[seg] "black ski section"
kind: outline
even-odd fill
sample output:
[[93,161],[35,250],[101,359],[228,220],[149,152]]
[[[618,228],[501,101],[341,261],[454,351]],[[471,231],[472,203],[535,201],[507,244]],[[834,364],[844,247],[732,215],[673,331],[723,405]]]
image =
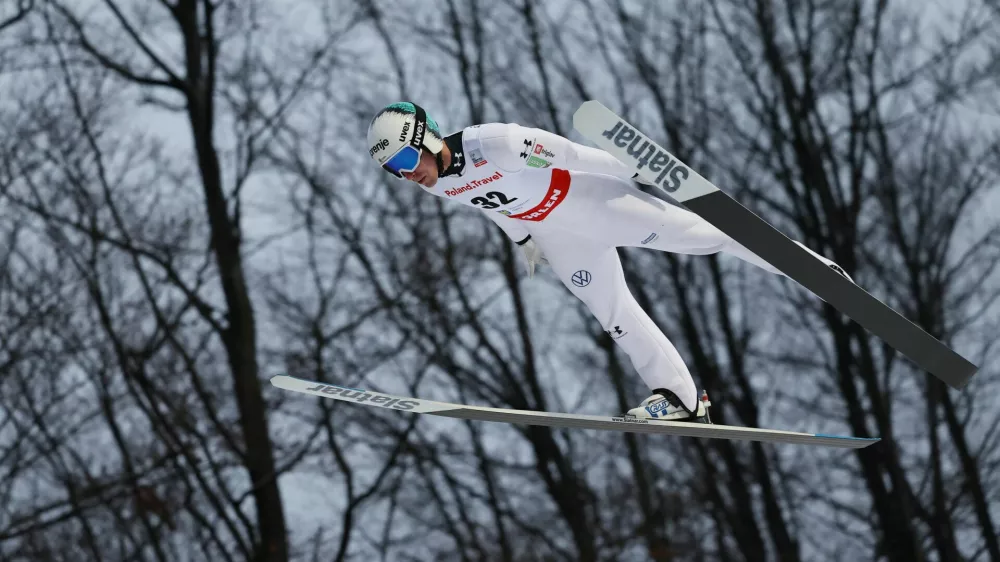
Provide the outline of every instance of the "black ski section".
[[734,239],[882,339],[909,358],[921,368],[931,373],[953,388],[961,389],[977,371],[978,367],[861,288],[841,276],[727,194],[720,190],[682,202],[684,206],[699,215]]

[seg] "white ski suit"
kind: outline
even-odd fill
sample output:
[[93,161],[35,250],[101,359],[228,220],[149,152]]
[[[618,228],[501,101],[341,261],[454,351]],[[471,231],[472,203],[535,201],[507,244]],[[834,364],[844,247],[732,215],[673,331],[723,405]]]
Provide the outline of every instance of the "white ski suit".
[[689,409],[695,407],[698,397],[697,387],[677,350],[638,304],[627,287],[616,247],[634,246],[685,254],[729,253],[775,274],[780,272],[697,215],[639,190],[630,182],[632,172],[610,154],[598,149],[587,147],[547,131],[510,124],[493,123],[469,127],[444,139],[452,153],[452,163],[433,188],[423,188],[438,196],[481,209],[516,242],[524,243],[529,237],[537,244],[564,285],[585,303],[611,337],[628,355],[634,367],[650,389],[664,388],[673,391]]

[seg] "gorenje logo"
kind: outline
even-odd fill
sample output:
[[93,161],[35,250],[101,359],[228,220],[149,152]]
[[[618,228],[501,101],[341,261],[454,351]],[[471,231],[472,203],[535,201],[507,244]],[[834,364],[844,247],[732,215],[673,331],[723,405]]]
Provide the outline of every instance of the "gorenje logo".
[[372,157],[378,152],[386,149],[389,145],[389,141],[386,139],[382,139],[370,148],[370,156]]
[[402,130],[399,138],[399,142],[405,142],[407,135],[409,131],[410,125],[409,121],[405,121],[403,125],[403,129]]
[[373,404],[388,408],[402,410],[410,410],[419,405],[419,401],[415,400],[401,400],[397,398],[364,391],[322,384],[316,386],[305,390],[316,391],[329,395],[338,395],[341,397],[357,403],[370,402]]
[[[639,170],[648,163],[649,171],[660,172],[654,182],[670,193],[677,191],[685,180],[689,178],[691,174],[690,170],[666,153],[655,149],[652,145],[644,136],[620,120],[614,127],[602,133],[605,138],[613,141],[616,146],[623,148],[627,147],[627,154],[636,159]],[[644,141],[638,149],[637,146],[640,140]],[[664,179],[670,180],[664,184]]]

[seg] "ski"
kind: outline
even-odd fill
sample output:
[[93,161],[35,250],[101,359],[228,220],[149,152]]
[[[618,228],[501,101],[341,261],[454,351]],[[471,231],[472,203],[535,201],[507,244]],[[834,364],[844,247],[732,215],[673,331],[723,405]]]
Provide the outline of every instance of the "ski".
[[976,372],[978,367],[861,288],[835,272],[772,226],[732,198],[599,102],[591,100],[583,103],[573,116],[574,128],[600,148],[608,152],[688,209],[702,217],[794,280],[885,341],[920,367],[955,389],[963,388]]
[[863,448],[878,442],[879,438],[861,438],[709,424],[674,422],[641,419],[624,416],[603,416],[532,411],[474,406],[403,397],[371,391],[306,380],[286,375],[278,375],[269,379],[272,385],[281,389],[326,398],[399,411],[481,421],[582,429],[611,430],[639,433],[665,434],[679,436],[821,446],[855,449]]

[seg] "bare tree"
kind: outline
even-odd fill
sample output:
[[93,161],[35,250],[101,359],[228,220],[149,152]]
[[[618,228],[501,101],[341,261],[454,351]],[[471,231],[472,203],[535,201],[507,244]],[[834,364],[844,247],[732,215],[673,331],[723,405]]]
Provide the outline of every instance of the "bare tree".
[[[918,50],[889,34],[888,29],[909,29],[923,37],[918,21],[901,11],[858,3],[850,11],[829,11],[817,5],[763,2],[748,5],[712,5],[723,38],[731,48],[750,96],[726,117],[741,133],[736,145],[749,155],[732,173],[740,178],[748,167],[761,170],[745,182],[749,199],[786,223],[804,242],[842,263],[867,288],[886,291],[883,297],[933,334],[949,342],[975,319],[966,303],[980,297],[991,303],[995,290],[982,285],[996,268],[994,225],[978,240],[959,239],[962,218],[987,185],[971,143],[956,139],[948,108],[974,91],[982,77],[977,68],[965,68],[966,55],[991,27],[974,17],[979,7],[971,5],[953,36],[932,47],[927,57],[906,56]],[[940,400],[949,393],[937,382],[923,383],[927,429],[931,489],[930,506],[915,487],[920,478],[908,476],[905,446],[894,427],[893,405],[901,391],[895,373],[913,370],[895,359],[895,354],[829,308],[810,307],[821,320],[804,324],[829,334],[833,350],[823,371],[835,375],[850,426],[856,435],[870,435],[873,425],[886,444],[881,454],[866,451],[857,455],[883,537],[875,548],[888,559],[924,560],[921,520],[928,526],[939,559],[960,559],[949,503],[953,501],[943,487],[942,445],[938,438]],[[979,519],[985,548],[995,558],[995,528],[989,517]],[[963,429],[955,425],[948,429],[957,449],[968,448]],[[967,462],[962,464],[974,489],[980,468]],[[932,77],[948,75],[949,81],[937,90]]]
[[[911,4],[807,1],[617,2],[252,2],[17,1],[0,6],[0,304],[0,554],[10,560],[347,560],[359,557],[416,560],[1000,560],[995,522],[1000,414],[992,401],[999,248],[995,213],[998,137],[982,115],[996,115],[996,2],[941,6],[931,19]],[[277,392],[260,379],[279,371],[328,382],[421,397],[528,410],[618,412],[647,393],[601,325],[546,270],[527,281],[517,248],[481,214],[431,197],[378,171],[361,148],[368,121],[385,102],[417,100],[450,132],[478,122],[514,121],[572,137],[571,113],[586,98],[604,101],[782,230],[843,265],[859,284],[985,367],[965,391],[947,390],[824,303],[784,280],[722,257],[688,257],[636,250],[621,251],[630,288],[672,340],[712,398],[714,422],[882,437],[882,443],[858,453],[469,422],[411,415]]]
[[[258,10],[205,2],[166,3],[152,10],[111,2],[86,16],[71,4],[47,2],[33,23],[49,42],[37,47],[37,60],[50,69],[49,93],[36,102],[21,98],[36,122],[22,126],[23,139],[13,146],[4,190],[5,202],[44,236],[21,243],[19,252],[38,257],[20,264],[19,274],[39,270],[48,254],[77,276],[65,281],[79,296],[60,303],[75,319],[53,327],[74,353],[67,354],[63,369],[81,369],[92,383],[70,393],[60,389],[56,406],[92,422],[73,428],[119,454],[114,461],[79,452],[33,405],[26,413],[45,436],[55,475],[65,482],[64,500],[12,515],[4,538],[32,537],[71,516],[87,527],[99,524],[101,514],[132,539],[127,550],[159,559],[179,559],[188,548],[209,559],[288,560],[287,527],[276,477],[300,459],[297,452],[276,464],[259,377],[258,331],[244,257],[243,191],[257,167],[257,153],[268,140],[273,121],[291,107],[316,63],[327,59],[334,35],[319,42],[302,58],[301,71],[274,73],[261,50],[253,50]],[[114,105],[143,103],[186,118],[194,165],[191,175],[153,139],[114,136],[126,116],[113,114]],[[235,149],[223,151],[218,147],[220,112],[234,123]],[[84,536],[94,559],[108,557],[111,547],[95,529]],[[175,54],[154,40],[155,31],[169,28],[180,38]],[[182,528],[201,537],[189,543],[164,536]],[[202,217],[192,211],[199,192],[186,190],[189,181],[201,186]],[[240,56],[222,55],[223,46],[242,44]],[[73,508],[61,518],[51,518],[67,503]],[[89,315],[91,334],[77,325]],[[234,166],[221,162],[233,154]],[[58,379],[70,383],[69,371]],[[229,388],[220,384],[228,372]]]

